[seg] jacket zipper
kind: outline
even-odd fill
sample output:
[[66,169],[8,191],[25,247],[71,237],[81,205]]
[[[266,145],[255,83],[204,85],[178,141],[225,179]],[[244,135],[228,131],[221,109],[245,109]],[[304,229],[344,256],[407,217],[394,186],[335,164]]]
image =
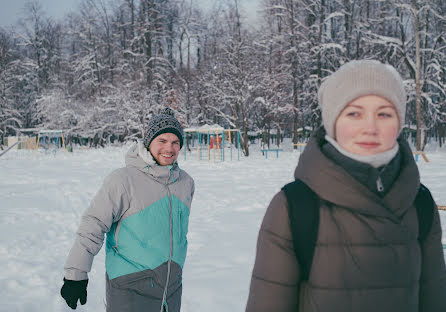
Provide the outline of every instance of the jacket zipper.
[[173,236],[172,215],[172,200],[170,190],[168,186],[168,185],[172,172],[171,168],[169,168],[169,176],[167,181],[165,185],[166,186],[169,202],[169,228],[170,248],[168,266],[166,281],[163,293],[162,304],[161,302],[160,312],[163,312],[164,307],[166,312],[167,310],[168,312],[167,298],[167,294],[168,286],[170,278],[171,265],[173,250],[173,239],[172,234]]
[[383,192],[384,191],[384,187],[380,176],[379,176],[376,182],[377,186],[377,190],[380,192]]

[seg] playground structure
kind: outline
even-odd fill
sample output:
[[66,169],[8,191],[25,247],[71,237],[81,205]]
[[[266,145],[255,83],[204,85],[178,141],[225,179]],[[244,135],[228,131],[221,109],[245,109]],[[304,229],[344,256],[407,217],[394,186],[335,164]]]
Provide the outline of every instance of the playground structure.
[[[47,152],[51,149],[55,154],[58,148],[62,148],[66,151],[64,136],[64,130],[50,130],[34,128],[30,128],[26,129],[21,129],[19,134],[23,135],[15,138],[22,143],[20,145],[22,149],[33,149],[37,152],[39,148],[43,148]],[[9,139],[8,144],[9,146]]]
[[419,156],[420,154],[426,163],[430,161],[429,160],[423,151],[416,151],[414,152],[413,153],[414,157],[416,162],[418,162]]
[[57,149],[61,147],[66,151],[65,141],[64,138],[63,134],[63,130],[39,130],[38,133],[35,147],[36,151],[41,147],[46,151],[47,151],[51,148],[53,148],[53,152],[56,153]]
[[279,158],[279,152],[284,150],[277,148],[273,148],[271,149],[263,149],[261,150],[264,155],[265,155],[265,159],[268,159],[268,152],[275,153],[276,153],[276,158]]
[[42,147],[45,149],[49,149],[47,148],[53,147],[58,148],[62,143],[62,147],[65,148],[64,136],[63,135],[63,130],[39,130],[38,132],[37,139],[36,148]]
[[41,130],[33,128],[31,129],[21,129],[19,136],[11,136],[7,138],[8,148],[0,153],[0,157],[9,151],[13,149],[26,149],[35,150],[36,153],[39,148],[43,148],[46,153],[51,149],[54,154],[58,148],[63,148],[66,152],[65,142],[63,134],[63,130]]
[[191,155],[191,154],[196,152],[198,160],[204,160],[223,161],[228,158],[233,161],[233,157],[237,156],[238,161],[240,158],[240,139],[241,135],[239,129],[225,129],[218,125],[205,125],[200,127],[184,129],[184,160],[187,160],[187,154]]

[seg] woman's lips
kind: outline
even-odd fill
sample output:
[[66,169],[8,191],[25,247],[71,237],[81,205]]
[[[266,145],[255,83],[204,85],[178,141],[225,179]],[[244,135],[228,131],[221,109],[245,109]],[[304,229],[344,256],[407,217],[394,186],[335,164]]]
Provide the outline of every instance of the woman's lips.
[[363,148],[370,149],[378,147],[381,144],[377,142],[357,142],[356,144]]

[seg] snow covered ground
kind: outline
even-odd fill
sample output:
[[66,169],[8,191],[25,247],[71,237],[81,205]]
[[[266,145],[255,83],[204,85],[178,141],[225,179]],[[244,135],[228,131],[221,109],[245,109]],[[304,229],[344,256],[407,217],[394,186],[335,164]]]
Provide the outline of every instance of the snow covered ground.
[[[74,238],[80,216],[101,184],[105,176],[114,169],[124,165],[124,155],[129,146],[107,147],[103,149],[77,150],[72,153],[37,153],[23,150],[11,151],[0,158],[0,268],[0,312],[70,311],[59,294],[63,276],[63,265]],[[196,182],[196,192],[192,207],[189,230],[189,248],[185,266],[182,312],[213,312],[243,311],[247,298],[258,230],[265,210],[272,196],[286,183],[290,181],[299,156],[298,152],[291,152],[289,143],[278,157],[269,154],[267,160],[253,147],[251,157],[238,161],[214,163],[190,157],[185,161],[182,154],[179,158],[180,166],[191,174]],[[430,163],[420,160],[419,164],[422,180],[431,190],[438,204],[446,205],[446,150],[434,148],[427,153]],[[104,311],[104,248],[94,260],[88,288],[88,303],[84,306],[78,307],[77,311]],[[443,228],[446,229],[446,212],[441,212]],[[446,244],[446,234],[442,241]]]

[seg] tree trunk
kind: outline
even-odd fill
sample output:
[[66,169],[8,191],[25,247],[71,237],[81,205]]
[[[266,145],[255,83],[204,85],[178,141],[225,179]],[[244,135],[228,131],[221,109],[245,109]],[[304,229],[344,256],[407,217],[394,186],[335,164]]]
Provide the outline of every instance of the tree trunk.
[[351,42],[352,38],[351,33],[352,24],[350,19],[350,15],[351,16],[353,20],[353,17],[350,0],[344,0],[344,7],[345,11],[344,18],[344,37],[346,48],[346,58],[350,60],[351,48]]
[[445,135],[444,126],[444,125],[440,123],[438,126],[438,130],[439,134],[438,133],[439,139],[439,147],[441,148],[443,144]]
[[175,67],[175,60],[173,55],[173,51],[174,31],[174,18],[173,14],[170,14],[169,16],[168,27],[167,46],[167,48],[168,60],[172,67]]
[[143,5],[143,9],[145,9],[146,13],[144,17],[146,27],[144,34],[145,47],[146,63],[146,80],[148,85],[151,86],[153,81],[153,64],[152,60],[153,52],[152,40],[153,34],[152,36],[153,27],[152,25],[156,19],[153,15],[154,8],[153,5],[153,1],[150,0],[146,1],[143,0],[144,4]]
[[249,140],[247,132],[248,131],[247,127],[248,127],[245,110],[246,110],[245,106],[242,102],[241,108],[242,116],[243,135],[243,142],[242,140],[244,152],[245,156],[249,156],[249,149],[248,144]]
[[421,112],[421,93],[420,70],[421,65],[420,61],[420,38],[419,25],[417,5],[416,0],[412,0],[414,19],[415,40],[416,44],[416,70],[415,74],[416,92],[416,118],[417,132],[416,139],[417,137],[416,146],[416,151],[422,151],[421,125],[422,127]]
[[[324,24],[325,16],[325,0],[321,0],[320,17],[319,26],[318,43],[320,47],[322,44],[322,36]],[[317,54],[317,76],[320,82],[322,79],[322,56],[320,51],[318,51]]]
[[[294,112],[293,127],[293,144],[297,144],[298,142],[298,134],[297,129],[298,129],[297,125],[298,121],[298,115],[297,111]],[[294,147],[292,148],[297,149],[297,146],[295,145],[292,146]]]
[[178,44],[179,58],[179,67],[180,73],[183,69],[183,62],[182,45],[185,32],[183,31],[180,36],[180,39]]
[[[299,115],[298,110],[298,81],[297,83],[298,77],[298,69],[297,52],[291,53],[292,73],[292,85],[293,95],[292,93],[293,101],[294,112],[293,125],[293,144],[297,144],[298,140],[297,126],[298,122]],[[290,42],[292,50],[298,48],[296,35],[295,32],[295,19],[294,0],[288,1],[289,9],[289,15],[290,19],[289,19],[291,38]],[[297,146],[293,145],[293,149],[297,149]]]

